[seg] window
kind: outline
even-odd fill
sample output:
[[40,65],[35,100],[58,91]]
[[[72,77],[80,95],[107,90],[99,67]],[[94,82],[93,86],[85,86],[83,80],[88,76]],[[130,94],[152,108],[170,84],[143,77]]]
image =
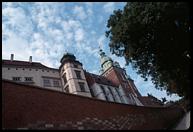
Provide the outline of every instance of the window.
[[74,68],[78,68],[78,65],[74,64]]
[[75,70],[76,75],[78,79],[81,79],[81,71],[79,71]]
[[104,94],[107,101],[109,101],[109,99],[108,99],[106,91],[105,91],[103,86],[100,86]]
[[114,101],[115,101],[115,98],[112,91],[110,87],[108,87],[109,90],[112,96]]
[[28,82],[32,82],[33,80],[33,78],[31,77],[25,77],[25,81]]
[[64,85],[67,83],[66,74],[65,72],[63,76]]
[[12,80],[15,81],[21,81],[21,77],[12,77]]
[[45,87],[50,87],[51,85],[50,80],[45,78],[44,77],[43,82]]
[[125,74],[120,74],[122,78],[122,80],[125,80],[126,79],[124,75]]
[[69,94],[69,86],[68,85],[64,88],[67,94],[68,92]]
[[84,83],[83,82],[79,82],[79,86],[81,91],[83,92],[87,91],[85,89]]
[[60,87],[59,80],[53,80],[53,86],[56,87]]
[[119,96],[119,97],[122,103],[123,101],[123,100],[119,92],[118,88],[115,88],[116,91],[118,96]]

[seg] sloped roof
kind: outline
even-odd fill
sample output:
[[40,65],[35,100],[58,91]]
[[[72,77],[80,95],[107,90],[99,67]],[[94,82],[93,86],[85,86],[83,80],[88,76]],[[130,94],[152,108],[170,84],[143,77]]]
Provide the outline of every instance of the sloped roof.
[[12,67],[16,66],[23,67],[27,67],[31,68],[29,67],[34,68],[41,68],[45,69],[58,70],[58,69],[48,67],[38,62],[31,62],[31,63],[26,61],[22,61],[12,60],[14,61],[8,60],[2,60],[2,66],[14,66]]
[[92,73],[86,72],[86,78],[90,80],[86,82],[90,83],[89,84],[89,85],[93,85],[95,83],[106,85],[109,85],[115,87],[119,87],[116,85],[111,81],[105,77],[103,76],[97,75]]

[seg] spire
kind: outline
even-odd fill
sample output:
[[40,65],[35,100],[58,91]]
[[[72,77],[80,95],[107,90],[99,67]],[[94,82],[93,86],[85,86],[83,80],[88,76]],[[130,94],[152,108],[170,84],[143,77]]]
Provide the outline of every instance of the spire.
[[102,43],[99,42],[99,54],[101,57],[106,55],[105,54],[102,49],[101,46],[102,48]]
[[99,43],[99,52],[101,65],[102,70],[101,68],[100,72],[104,72],[110,67],[113,65],[113,62],[111,58],[104,54],[106,53],[102,51],[104,50],[101,49],[101,43]]

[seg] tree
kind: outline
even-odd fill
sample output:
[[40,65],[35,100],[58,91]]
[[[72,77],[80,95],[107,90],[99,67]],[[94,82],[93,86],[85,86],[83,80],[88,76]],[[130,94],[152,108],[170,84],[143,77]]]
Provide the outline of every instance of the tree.
[[163,105],[166,101],[167,101],[165,97],[161,98],[162,100]]
[[124,56],[127,64],[131,64],[133,68],[137,70],[137,73],[141,75],[146,81],[149,76],[157,89],[166,89],[168,94],[175,93],[182,97],[189,98],[190,92],[190,62],[191,58],[190,51],[190,32],[192,29],[190,25],[190,19],[192,19],[192,16],[190,16],[188,3],[179,2],[175,3],[165,2],[130,2],[125,5],[123,10],[118,9],[113,12],[109,19],[107,24],[108,30],[106,31],[106,35],[110,40],[109,47],[110,45],[110,51],[118,56]]

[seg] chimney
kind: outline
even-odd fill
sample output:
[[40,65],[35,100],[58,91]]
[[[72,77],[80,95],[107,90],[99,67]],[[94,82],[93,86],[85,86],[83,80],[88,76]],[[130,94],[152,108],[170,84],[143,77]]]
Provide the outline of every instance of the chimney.
[[14,54],[11,54],[11,60],[12,62],[14,58]]
[[29,57],[29,62],[32,63],[32,56]]

